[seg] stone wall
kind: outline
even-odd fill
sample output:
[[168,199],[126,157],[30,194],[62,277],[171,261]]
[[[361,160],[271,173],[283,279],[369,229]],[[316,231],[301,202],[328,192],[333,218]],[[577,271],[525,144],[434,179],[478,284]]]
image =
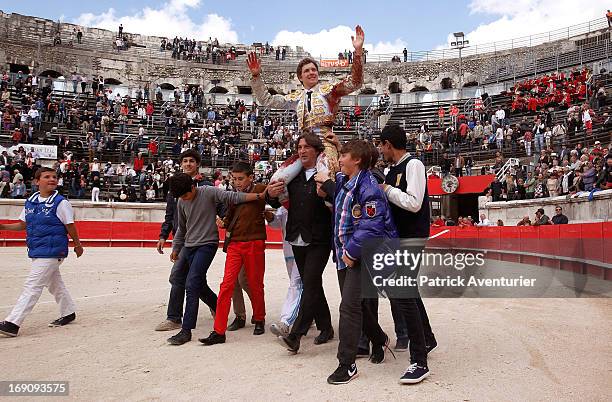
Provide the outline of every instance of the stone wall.
[[575,198],[569,198],[565,196],[548,198],[541,200],[525,200],[506,202],[492,202],[485,204],[484,208],[479,208],[479,214],[484,213],[491,222],[497,222],[498,218],[502,220],[506,226],[515,226],[524,216],[528,216],[533,222],[536,210],[540,208],[544,208],[546,214],[551,218],[555,215],[555,206],[561,206],[564,214],[568,217],[570,223],[579,223],[612,221],[612,190],[606,190],[594,193],[593,201],[589,201],[587,193]]
[[[67,77],[73,70],[90,76],[94,74],[117,80],[126,86],[134,88],[146,82],[153,84],[169,83],[176,87],[184,83],[202,85],[207,93],[215,86],[225,87],[230,93],[238,93],[238,87],[250,87],[249,74],[243,63],[220,66],[168,59],[168,52],[158,52],[160,37],[133,34],[133,41],[147,48],[132,47],[127,51],[116,52],[111,48],[116,32],[96,28],[82,27],[84,34],[84,44],[72,48],[65,46],[52,46],[52,34],[59,28],[66,39],[68,33],[76,26],[38,18],[0,12],[0,68],[6,68],[10,63],[33,66],[36,74],[51,69]],[[419,90],[432,91],[459,87],[459,59],[446,59],[401,63],[366,63],[364,88],[372,89],[381,94],[393,83],[403,93]],[[550,42],[536,47],[519,49],[462,58],[463,84],[481,83],[496,70],[516,66],[528,66],[536,53],[539,58],[575,48],[573,40]],[[267,84],[279,93],[288,93],[298,87],[299,83],[295,76],[295,60],[265,66],[263,76]],[[321,69],[321,80],[334,82],[347,75],[349,70]],[[452,88],[442,88],[442,80]],[[214,86],[210,80],[220,81]]]

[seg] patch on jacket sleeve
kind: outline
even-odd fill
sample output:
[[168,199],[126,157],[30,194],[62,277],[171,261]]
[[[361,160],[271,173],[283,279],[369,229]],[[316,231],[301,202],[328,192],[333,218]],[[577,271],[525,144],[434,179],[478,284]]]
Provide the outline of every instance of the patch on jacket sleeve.
[[352,208],[351,212],[353,218],[358,219],[362,217],[362,209],[361,205],[357,204],[355,204]]
[[376,201],[370,201],[365,204],[365,210],[366,214],[369,218],[373,218],[376,214],[377,210],[376,203]]

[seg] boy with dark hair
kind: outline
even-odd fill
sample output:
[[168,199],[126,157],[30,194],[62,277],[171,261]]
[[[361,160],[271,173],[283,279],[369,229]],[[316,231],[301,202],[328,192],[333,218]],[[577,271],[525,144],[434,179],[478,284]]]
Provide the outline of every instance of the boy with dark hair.
[[[183,307],[185,295],[185,285],[188,269],[183,258],[179,258],[172,267],[169,279],[171,287],[168,303],[167,314],[167,319],[157,325],[155,331],[164,331],[173,330],[181,328],[181,324],[183,312]],[[176,235],[176,225],[178,221],[177,199],[169,191],[166,201],[166,209],[164,222],[162,223],[156,250],[161,254],[163,254],[164,245],[171,233]],[[201,155],[193,149],[189,149],[179,155],[179,159],[182,171],[193,179],[194,183],[198,186],[205,185],[199,173],[199,169],[201,162]]]
[[[265,312],[264,291],[265,251],[266,230],[264,218],[265,201],[263,196],[255,202],[230,207],[221,225],[226,229],[226,235],[224,248],[227,252],[224,275],[220,287],[213,330],[208,337],[199,340],[206,345],[225,343],[228,317],[231,299],[238,276],[243,266],[246,274],[253,311],[253,319],[255,326],[254,335],[264,334]],[[234,186],[239,194],[264,194],[266,187],[262,184],[253,184],[254,175],[251,165],[245,162],[236,162],[231,169]]]
[[[407,153],[406,148],[407,140],[405,131],[395,124],[384,128],[380,136],[380,149],[385,160],[392,164],[386,176],[385,184],[381,185],[389,201],[393,219],[397,226],[400,242],[414,250],[423,249],[430,233],[430,214],[425,167],[421,161]],[[430,376],[426,356],[437,347],[437,342],[431,328],[426,310],[416,288],[409,297],[390,297],[391,308],[398,338],[396,349],[405,350],[409,342],[410,364],[400,379],[401,384],[415,384]],[[418,275],[419,265],[413,268],[413,275]]]
[[74,216],[71,204],[57,192],[57,174],[55,170],[47,167],[40,167],[36,172],[34,178],[39,190],[27,199],[18,223],[6,224],[0,224],[0,230],[26,230],[26,242],[28,249],[28,255],[32,260],[32,269],[24,285],[24,289],[12,311],[5,321],[0,322],[0,333],[13,337],[17,336],[21,324],[34,307],[42,293],[43,289],[47,287],[59,305],[61,317],[49,324],[49,326],[63,326],[75,320],[75,305],[63,282],[60,272],[59,267],[68,254],[68,233],[73,240],[74,244],[74,251],[78,258],[82,255],[83,251],[74,222]]
[[196,187],[191,176],[183,173],[179,173],[170,179],[170,191],[174,197],[179,198],[177,205],[178,212],[177,229],[176,235],[173,241],[173,250],[170,257],[171,261],[176,262],[179,258],[179,254],[184,247],[185,263],[189,266],[186,281],[186,304],[181,331],[167,340],[174,345],[181,345],[191,340],[191,331],[196,325],[200,296],[209,307],[214,315],[217,308],[217,297],[207,284],[206,275],[218,247],[219,239],[216,224],[216,204],[220,202],[231,204],[261,200],[265,199],[261,193],[249,194],[225,191],[211,186]]
[[338,278],[342,297],[340,306],[338,359],[340,365],[326,380],[331,384],[346,384],[358,375],[355,363],[360,336],[362,331],[373,344],[371,362],[378,364],[384,362],[384,349],[390,341],[378,323],[377,305],[362,297],[362,275],[368,275],[361,260],[363,247],[369,242],[398,237],[386,199],[376,179],[369,170],[373,153],[368,143],[362,140],[351,140],[342,147],[339,158],[341,170],[336,176],[336,186],[326,175],[317,173],[315,180],[322,186],[318,190],[334,201],[334,243],[337,259]]

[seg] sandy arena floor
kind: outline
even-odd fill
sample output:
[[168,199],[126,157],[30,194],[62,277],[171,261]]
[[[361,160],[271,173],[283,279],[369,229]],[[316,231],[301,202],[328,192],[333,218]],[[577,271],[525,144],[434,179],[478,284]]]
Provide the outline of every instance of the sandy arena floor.
[[[262,336],[252,336],[252,325],[228,335],[227,344],[205,347],[196,340],[211,331],[212,321],[207,308],[202,308],[193,341],[181,347],[168,346],[165,339],[174,333],[153,332],[154,326],[165,318],[170,264],[168,254],[159,255],[152,249],[89,248],[81,259],[70,257],[62,266],[63,277],[78,305],[77,321],[63,328],[48,328],[46,324],[59,315],[51,295],[46,292],[16,338],[0,338],[0,350],[4,363],[0,380],[64,380],[70,382],[70,398],[87,401],[98,400],[402,400],[502,401],[535,400],[599,401],[608,399],[612,390],[612,300],[606,299],[425,299],[439,347],[429,358],[431,376],[418,386],[400,386],[397,381],[408,363],[407,353],[396,353],[397,361],[389,354],[383,365],[373,365],[365,360],[358,360],[359,378],[345,386],[329,386],[325,379],[336,367],[337,339],[320,347],[312,344],[313,334],[304,339],[299,355],[290,355],[269,332]],[[29,268],[24,248],[2,248],[0,266],[0,319],[7,315],[20,293]],[[280,249],[267,252],[266,299],[269,323],[277,319],[287,286],[286,272]],[[330,263],[325,273],[326,292],[335,324],[338,316],[339,294],[335,271]],[[209,281],[216,292],[222,275],[224,256],[220,250],[209,272]],[[389,335],[394,332],[388,301],[381,301],[380,322]]]

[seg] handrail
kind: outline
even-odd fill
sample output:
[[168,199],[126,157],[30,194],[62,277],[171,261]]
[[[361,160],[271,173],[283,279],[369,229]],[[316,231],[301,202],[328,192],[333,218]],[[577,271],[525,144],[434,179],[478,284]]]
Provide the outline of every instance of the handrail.
[[496,176],[501,182],[507,172],[513,167],[520,165],[520,160],[517,158],[508,158],[508,159],[499,171],[497,172]]
[[[462,57],[473,56],[488,53],[494,53],[505,50],[509,50],[517,48],[532,47],[546,43],[564,39],[568,39],[575,36],[599,30],[608,28],[607,19],[604,17],[546,32],[494,42],[474,44],[462,49]],[[430,60],[459,58],[459,49],[447,48],[449,49],[441,49],[418,51],[410,51],[407,58],[409,62],[429,61]],[[391,53],[389,54],[367,54],[367,62],[389,62],[392,57],[400,55],[397,53]]]

